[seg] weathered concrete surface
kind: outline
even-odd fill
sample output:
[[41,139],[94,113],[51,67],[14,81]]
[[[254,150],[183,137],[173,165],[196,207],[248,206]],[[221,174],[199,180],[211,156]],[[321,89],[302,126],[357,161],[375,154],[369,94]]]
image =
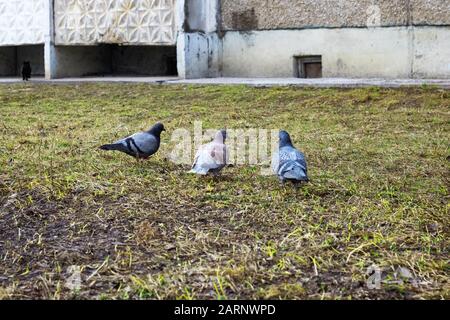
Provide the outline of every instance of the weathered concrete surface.
[[322,55],[323,77],[374,78],[400,78],[423,77],[429,78],[438,77],[450,78],[450,71],[447,67],[450,63],[450,43],[448,39],[450,32],[450,27],[394,27],[390,28],[363,28],[283,30],[275,30],[248,32],[227,32],[223,39],[222,75],[226,77],[294,77],[293,58],[298,55]]
[[217,30],[218,0],[203,1],[191,0],[177,0],[177,24],[179,27],[177,41],[177,52],[178,74],[181,78],[191,78],[214,77],[220,76],[221,66],[222,42],[216,30]]
[[450,25],[450,0],[410,0],[411,10],[412,22],[417,25]]
[[[80,83],[145,83],[151,83],[160,84],[168,82],[174,80],[178,80],[178,77],[158,77],[120,76],[100,76],[96,77],[76,77],[53,79],[50,80],[43,77],[33,77],[30,82],[43,83],[55,84]],[[0,77],[0,83],[16,83],[21,82],[21,78],[17,77]]]
[[54,0],[55,32],[55,45],[79,45],[105,43],[122,44],[161,45],[174,45],[176,40],[174,10],[176,0],[135,0],[131,1],[115,0]]
[[413,39],[413,77],[418,78],[450,78],[450,27],[446,28],[429,27],[425,28],[414,28]]
[[392,28],[362,29],[318,29],[258,31],[250,33],[234,32],[227,32],[223,40],[223,77],[294,77],[294,56],[301,55],[322,55],[323,77],[348,77],[352,78],[365,77],[373,77],[406,78],[410,76],[411,67],[408,58],[408,32],[406,28]]
[[[68,78],[49,80],[42,78],[32,78],[32,82],[55,84],[80,83],[150,83],[170,85],[175,84],[206,85],[243,85],[268,87],[273,86],[323,87],[330,87],[343,88],[375,86],[396,88],[397,87],[430,85],[450,89],[450,79],[393,79],[389,80],[383,79],[354,79],[332,78],[310,79],[288,78],[212,78],[190,79],[179,79],[175,77],[83,77],[81,78]],[[0,84],[17,83],[22,81],[18,77],[10,78],[0,78]]]
[[405,26],[411,23],[433,25],[450,25],[450,0],[444,0],[325,0],[222,0],[221,4],[222,22],[222,30],[255,30],[278,29],[289,29],[319,27],[365,27],[375,19],[378,11],[380,14],[379,26]]
[[171,81],[168,83],[175,84],[186,84],[209,85],[238,85],[261,86],[288,86],[311,87],[334,87],[338,88],[357,87],[369,87],[373,86],[378,87],[389,87],[394,88],[401,87],[430,85],[450,89],[450,79],[364,79],[332,78],[309,79],[291,78],[225,78],[201,79],[187,79]]
[[47,28],[46,14],[47,14],[49,0],[0,0],[0,46],[9,46],[36,44],[44,44],[44,38]]
[[184,9],[185,11],[184,31],[189,32],[194,32],[198,31],[208,33],[217,31],[217,20],[219,11],[219,0],[197,1],[199,0],[185,0],[186,5]]
[[215,77],[219,76],[221,64],[220,65],[222,51],[221,44],[221,40],[216,33],[208,33],[197,32],[193,33],[181,33],[178,39],[178,59],[180,59],[178,68],[179,76],[183,78],[192,78]]

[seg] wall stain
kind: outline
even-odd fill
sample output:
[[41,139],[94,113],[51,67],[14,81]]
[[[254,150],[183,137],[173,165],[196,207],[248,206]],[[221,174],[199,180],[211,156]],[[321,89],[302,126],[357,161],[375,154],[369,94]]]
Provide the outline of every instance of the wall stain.
[[245,31],[258,29],[258,20],[254,8],[250,8],[252,9],[241,11],[236,11],[232,13],[232,26],[234,30],[236,30]]

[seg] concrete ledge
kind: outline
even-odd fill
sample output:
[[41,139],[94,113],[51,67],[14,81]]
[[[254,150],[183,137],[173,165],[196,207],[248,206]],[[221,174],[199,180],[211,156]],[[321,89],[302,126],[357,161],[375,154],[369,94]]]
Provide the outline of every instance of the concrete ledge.
[[[337,78],[306,79],[294,78],[213,78],[191,79],[181,79],[174,77],[83,77],[79,78],[68,78],[48,80],[41,78],[33,78],[28,83],[68,84],[73,83],[131,83],[168,84],[211,85],[246,85],[258,87],[285,86],[339,88],[376,87],[386,87],[390,88],[428,86],[433,86],[450,89],[450,79],[359,79]],[[23,83],[22,79],[16,78],[0,78],[0,84],[17,83]]]
[[421,86],[425,85],[436,86],[446,88],[450,88],[450,79],[360,79],[338,78],[303,79],[300,78],[210,78],[206,79],[190,79],[174,81],[170,83],[195,84],[236,85],[265,86],[288,86],[311,87],[366,87],[370,86],[387,87]]

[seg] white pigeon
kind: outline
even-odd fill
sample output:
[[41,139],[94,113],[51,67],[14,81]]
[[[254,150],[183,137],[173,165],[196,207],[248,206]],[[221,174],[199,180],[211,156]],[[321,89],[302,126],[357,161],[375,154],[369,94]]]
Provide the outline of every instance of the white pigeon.
[[229,158],[227,147],[225,144],[226,136],[226,130],[221,130],[216,133],[214,140],[209,143],[202,145],[197,152],[190,173],[195,173],[201,175],[206,175],[209,173],[217,174],[219,172],[225,167],[228,162]]

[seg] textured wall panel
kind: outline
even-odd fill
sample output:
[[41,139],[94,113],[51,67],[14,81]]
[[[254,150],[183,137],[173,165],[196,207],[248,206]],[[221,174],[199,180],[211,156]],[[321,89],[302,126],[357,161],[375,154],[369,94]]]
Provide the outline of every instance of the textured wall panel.
[[324,27],[365,27],[368,23],[374,23],[379,19],[379,26],[403,26],[411,23],[421,25],[450,25],[450,0],[221,0],[222,26],[223,30],[252,30],[309,28]]
[[175,45],[175,20],[174,9],[176,0],[55,0],[55,44],[65,45],[107,43],[114,43],[160,45]]
[[0,0],[0,45],[12,45],[35,44],[40,44],[44,43],[44,34],[47,27],[45,22],[46,14],[45,10],[46,10],[45,2],[49,0]]

